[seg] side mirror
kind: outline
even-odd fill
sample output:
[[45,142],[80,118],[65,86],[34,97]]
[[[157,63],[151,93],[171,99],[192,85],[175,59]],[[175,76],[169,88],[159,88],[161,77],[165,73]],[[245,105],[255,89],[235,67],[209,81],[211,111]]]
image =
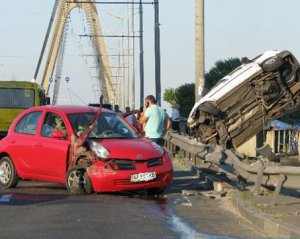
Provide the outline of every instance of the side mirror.
[[66,139],[67,138],[67,134],[62,132],[63,131],[57,130],[53,130],[51,136],[53,137],[51,138],[62,139]]

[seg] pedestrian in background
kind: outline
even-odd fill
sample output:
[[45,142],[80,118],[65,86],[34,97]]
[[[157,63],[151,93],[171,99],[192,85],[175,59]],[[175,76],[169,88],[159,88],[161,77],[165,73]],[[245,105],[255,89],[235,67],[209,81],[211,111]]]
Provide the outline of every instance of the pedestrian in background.
[[114,107],[114,111],[119,114],[120,114],[124,113],[119,109],[119,105],[115,105]]
[[171,116],[172,122],[172,129],[178,131],[179,131],[179,126],[180,110],[179,112],[180,108],[180,105],[177,103],[175,106],[175,107],[172,112]]
[[145,136],[151,140],[152,141],[160,145],[164,145],[164,141],[163,137],[169,126],[170,126],[169,119],[165,110],[157,106],[156,103],[155,97],[152,95],[148,95],[145,99],[145,105],[143,110],[143,114],[140,119],[140,123],[145,125],[144,132],[145,130]]
[[125,113],[129,113],[130,112],[130,108],[131,107],[127,106],[125,108]]
[[143,113],[144,107],[145,106],[140,106],[140,109],[139,110],[141,115]]

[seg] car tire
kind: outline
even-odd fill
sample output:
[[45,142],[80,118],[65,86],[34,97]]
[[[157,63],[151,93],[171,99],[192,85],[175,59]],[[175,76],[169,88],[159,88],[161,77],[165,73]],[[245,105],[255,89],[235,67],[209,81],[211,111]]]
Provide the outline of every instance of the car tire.
[[300,80],[300,71],[299,69],[295,72],[293,74],[292,69],[285,69],[282,74],[283,78],[286,83],[287,86],[290,86],[296,82],[299,82]]
[[272,57],[268,59],[263,62],[262,63],[262,69],[266,72],[271,72],[276,70],[281,67],[283,63],[283,59],[282,58],[278,56],[273,56],[275,57]]
[[151,188],[147,189],[147,194],[151,196],[154,195],[159,195],[163,194],[167,187],[165,185],[164,187],[156,188]]
[[0,185],[6,188],[12,188],[16,187],[19,181],[19,177],[18,177],[16,169],[10,157],[6,156],[0,159]]
[[73,193],[74,194],[89,194],[93,193],[93,188],[90,180],[89,177],[86,172],[86,169],[81,166],[76,165],[68,169],[66,176],[66,186],[69,192]]

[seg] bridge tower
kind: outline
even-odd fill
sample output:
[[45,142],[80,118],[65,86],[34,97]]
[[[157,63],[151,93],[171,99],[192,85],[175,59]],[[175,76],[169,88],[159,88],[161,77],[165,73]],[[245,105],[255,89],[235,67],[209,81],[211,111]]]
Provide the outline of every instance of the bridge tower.
[[[99,77],[99,84],[101,89],[101,93],[106,101],[111,103],[115,101],[112,76],[105,44],[95,3],[95,0],[56,0],[52,16],[49,25],[50,29],[52,25],[51,21],[55,20],[52,32],[51,40],[42,80],[42,85],[48,95],[49,91],[51,80],[55,67],[56,66],[56,83],[53,96],[53,104],[55,104],[57,99],[60,76],[62,65],[63,52],[65,41],[65,33],[67,26],[67,21],[71,11],[75,8],[81,8],[86,16],[89,29],[90,27],[92,45],[97,59],[96,64]],[[47,42],[47,35],[43,47],[44,49]],[[40,62],[39,63],[37,68],[36,77]],[[41,59],[43,52],[43,48],[40,58]],[[48,35],[49,33],[49,27],[48,29]]]

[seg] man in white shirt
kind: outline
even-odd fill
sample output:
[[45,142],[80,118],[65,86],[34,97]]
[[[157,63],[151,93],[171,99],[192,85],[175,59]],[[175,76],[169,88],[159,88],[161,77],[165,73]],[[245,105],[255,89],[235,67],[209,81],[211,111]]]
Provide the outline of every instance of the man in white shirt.
[[180,105],[178,104],[176,104],[174,110],[173,110],[171,115],[172,121],[172,129],[175,130],[179,131],[179,124],[178,119],[180,116],[180,111],[179,113]]

